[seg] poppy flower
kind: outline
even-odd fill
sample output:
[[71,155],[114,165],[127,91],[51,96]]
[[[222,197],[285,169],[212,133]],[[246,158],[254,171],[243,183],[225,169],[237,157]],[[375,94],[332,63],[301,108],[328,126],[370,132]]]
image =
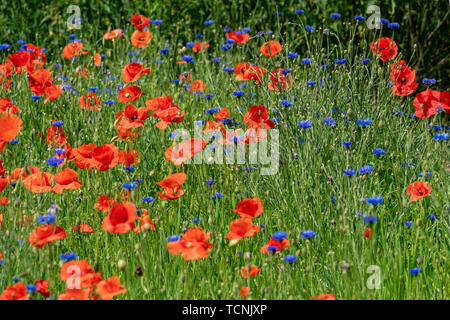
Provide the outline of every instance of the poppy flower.
[[63,57],[68,60],[68,59],[72,59],[73,57],[78,56],[82,54],[84,54],[88,55],[89,53],[83,50],[84,45],[80,42],[74,42],[67,45],[63,48]]
[[105,40],[109,40],[118,38],[123,36],[124,35],[124,31],[123,33],[122,29],[115,29],[109,32],[105,32],[104,36],[103,37]]
[[255,265],[251,265],[246,267],[241,268],[240,273],[242,277],[246,279],[250,276],[251,277],[253,277],[260,273],[261,273],[261,269]]
[[239,63],[235,65],[234,69],[234,73],[236,76],[235,80],[236,79],[238,81],[245,81],[244,75],[246,70],[251,67],[251,64],[247,62],[243,63]]
[[234,31],[230,32],[225,34],[227,38],[227,39],[231,39],[235,41],[235,43],[242,44],[246,44],[250,39],[250,35],[247,33],[245,33]]
[[418,181],[411,184],[407,187],[407,195],[411,197],[410,200],[412,201],[416,201],[432,193],[433,191],[428,183],[422,181]]
[[421,92],[416,95],[414,100],[413,105],[416,111],[414,113],[416,117],[424,119],[424,118],[428,118],[436,113],[436,102],[439,102],[440,98],[440,92],[429,89],[428,90]]
[[6,97],[2,97],[1,99],[0,97],[0,112],[8,113],[13,114],[17,113],[21,110],[17,106],[12,103],[10,99]]
[[386,62],[389,60],[395,59],[398,53],[398,47],[394,40],[391,39],[387,37],[383,37],[374,42],[371,42],[369,46],[370,46],[371,51],[377,54],[381,60]]
[[8,198],[6,197],[1,197],[0,200],[0,206],[4,206],[8,204],[9,202]]
[[248,218],[240,218],[230,223],[230,232],[226,234],[225,238],[230,240],[233,241],[239,241],[244,237],[252,237],[257,234],[260,230],[260,226],[258,225],[253,225],[252,219]]
[[60,193],[64,190],[73,190],[81,188],[82,184],[81,182],[76,179],[78,179],[78,175],[76,171],[72,169],[66,168],[59,172],[54,176],[54,180],[56,184],[51,190],[55,193]]
[[243,218],[247,218],[251,219],[258,216],[262,214],[263,210],[263,207],[261,202],[259,198],[255,197],[256,198],[247,198],[242,200],[237,204],[236,208],[231,211],[236,212]]
[[280,68],[275,71],[272,71],[269,75],[270,81],[268,82],[268,86],[269,90],[276,91],[284,90],[290,87],[291,85],[291,80],[292,78],[289,72],[286,74],[282,71],[286,69],[284,69]]
[[247,287],[243,287],[245,286],[241,287],[240,288],[238,293],[238,297],[239,296],[243,298],[246,298],[247,297],[249,292],[249,288]]
[[79,77],[82,77],[83,79],[91,73],[86,69],[84,68],[80,68],[82,69],[75,74]]
[[152,39],[152,36],[150,32],[145,30],[139,31],[140,30],[135,30],[137,31],[134,31],[131,37],[131,42],[134,47],[138,48],[142,48],[148,45]]
[[160,200],[173,200],[179,197],[184,194],[185,190],[179,190],[180,186],[184,183],[187,177],[186,173],[177,173],[166,176],[166,178],[156,183],[159,186],[165,190],[159,193]]
[[136,81],[140,78],[142,74],[149,74],[151,69],[147,68],[144,69],[142,65],[138,63],[134,62],[129,64],[122,69],[122,76],[124,81],[127,82],[132,82]]
[[81,224],[74,227],[73,226],[73,230],[74,232],[85,233],[93,233],[94,229],[90,226],[87,224]]
[[126,202],[124,203],[118,203],[113,206],[110,210],[108,216],[105,217],[102,224],[102,229],[108,232],[113,233],[126,233],[134,228],[134,223],[136,216],[136,209],[134,204],[130,202]]
[[263,253],[269,253],[269,249],[270,247],[270,252],[277,252],[286,247],[290,246],[290,241],[285,238],[284,238],[280,241],[275,239],[271,237],[271,238],[266,245],[265,245],[259,250]]
[[30,43],[26,43],[28,44],[25,44],[26,51],[30,52],[30,61],[28,65],[27,66],[28,72],[31,73],[36,69],[41,69],[45,63],[46,61],[46,56],[43,48],[42,48]]
[[275,124],[270,120],[269,119],[269,114],[265,106],[256,105],[251,107],[250,106],[249,112],[244,115],[244,123],[250,126],[251,128],[258,129],[262,128],[267,129],[273,128]]
[[61,88],[63,87],[60,85],[54,85],[54,84],[44,89],[44,93],[46,97],[44,101],[44,105],[45,104],[49,101],[53,101],[57,99],[62,92]]
[[116,201],[112,198],[110,198],[106,195],[104,194],[98,197],[97,198],[97,202],[94,206],[94,209],[97,209],[101,211],[102,212],[106,212],[110,211],[110,208],[114,206],[116,203]]
[[54,179],[54,178],[53,174],[46,172],[40,173],[42,172],[40,172],[29,175],[23,181],[25,188],[34,193],[42,193],[46,192],[51,191],[52,187],[51,185]]
[[223,107],[224,108],[221,108],[219,112],[214,115],[214,118],[220,121],[221,120],[225,119],[229,119],[230,117],[229,110],[227,108]]
[[100,54],[99,53],[95,53],[94,56],[94,65],[98,67],[99,66],[101,66],[101,63],[102,59]]
[[31,56],[29,52],[25,50],[23,51],[15,52],[15,53],[9,56],[10,61],[14,64],[15,67],[22,67],[28,64],[31,58]]
[[123,150],[119,151],[119,163],[121,163],[128,167],[132,165],[137,164],[139,160],[137,151],[136,151],[132,149],[127,150],[129,151]]
[[441,91],[440,94],[439,100],[431,100],[431,104],[432,106],[436,111],[436,113],[439,109],[440,108],[446,112],[446,113],[450,114],[450,92],[446,91]]
[[66,288],[65,293],[58,296],[58,300],[90,300],[92,289],[89,288],[85,289],[72,289]]
[[0,300],[29,300],[28,296],[27,295],[27,291],[26,287],[22,282],[18,282],[12,286],[7,286],[0,296]]
[[139,87],[134,85],[129,85],[120,90],[118,97],[119,101],[126,103],[135,101],[142,95],[144,95]]
[[209,48],[210,45],[206,42],[199,42],[195,44],[192,48],[193,52],[197,53],[198,52],[206,49]]
[[130,105],[132,104],[126,106],[124,111],[119,112],[116,116],[116,119],[120,119],[115,126],[116,129],[128,129],[140,127],[144,125],[143,121],[148,118],[148,112],[147,108],[143,107],[142,108],[138,108],[134,105]]
[[[86,260],[81,260],[79,261],[70,261],[63,264],[60,269],[60,279],[67,282],[67,287],[70,289],[79,289],[83,288],[90,287],[93,281],[91,280],[96,278],[94,269],[92,268]],[[68,281],[74,281],[69,283]]]
[[49,281],[45,280],[37,280],[36,279],[35,284],[37,288],[37,292],[39,292],[44,298],[48,298],[50,295],[50,293],[48,289],[49,285]]
[[192,139],[179,143],[174,146],[170,146],[165,153],[165,157],[168,161],[173,163],[175,166],[179,166],[183,163],[191,158],[197,153],[201,152],[208,143],[208,141],[196,138],[192,138]]
[[194,80],[191,85],[190,90],[190,92],[202,92],[204,91],[206,87],[205,83],[201,80]]
[[144,212],[140,216],[136,217],[136,219],[139,223],[134,229],[133,231],[137,233],[146,231],[147,230],[152,230],[152,231],[156,230],[153,222],[145,209],[139,209]]
[[168,251],[172,254],[182,254],[183,259],[188,260],[195,260],[209,257],[209,253],[213,245],[213,244],[207,241],[210,237],[210,233],[206,233],[202,228],[197,227],[193,227],[188,230],[185,234],[181,234],[181,239],[177,241],[168,242],[167,245]]
[[335,296],[332,294],[320,294],[320,295],[312,297],[312,300],[337,300],[336,296]]
[[99,100],[94,92],[89,92],[91,93],[80,96],[79,100],[79,104],[81,108],[89,111],[99,111],[98,105],[102,104],[101,103],[100,98]]
[[54,241],[66,238],[66,233],[64,229],[58,226],[51,224],[45,225],[45,224],[37,227],[30,235],[28,240],[34,247],[38,247],[40,249],[46,244]]
[[118,153],[118,149],[115,145],[111,144],[106,144],[101,146],[96,147],[93,151],[93,155],[92,162],[97,169],[101,171],[105,171],[116,166],[117,166],[119,158]]
[[391,81],[395,84],[392,88],[392,92],[399,96],[406,96],[414,92],[418,88],[418,83],[414,81],[416,80],[415,73],[411,68],[406,65],[405,61],[401,60],[392,66],[390,77]]
[[112,300],[114,296],[121,294],[127,293],[127,290],[120,284],[120,280],[117,276],[113,276],[105,280],[100,281],[97,285],[97,292],[100,296],[102,300]]
[[40,96],[44,94],[45,94],[45,89],[54,85],[53,84],[51,77],[52,72],[48,70],[44,69],[40,69],[33,72],[29,74],[29,85],[30,89],[33,93],[34,94]]
[[367,228],[364,233],[364,237],[369,238],[371,237],[372,233],[372,232],[371,228]]
[[209,132],[214,132],[212,133],[218,132],[222,130],[224,130],[224,126],[222,123],[213,121],[212,122],[211,120],[206,123],[205,128],[203,131],[204,133]]
[[243,74],[242,75],[242,79],[245,81],[253,80],[259,85],[264,76],[267,71],[264,67],[255,65],[251,65],[250,67],[246,68]]
[[274,57],[279,54],[280,51],[281,53],[282,48],[281,44],[277,41],[268,41],[268,42],[263,44],[260,48],[260,52],[266,57]]
[[134,14],[132,17],[131,21],[134,26],[140,31],[146,26],[150,24],[150,18],[140,14]]
[[88,144],[82,145],[77,148],[72,149],[72,152],[74,156],[75,161],[75,165],[81,169],[83,169],[87,168],[90,170],[95,167],[94,159],[93,158],[94,154],[94,150],[98,147],[95,144],[91,143],[92,144]]
[[2,152],[6,144],[7,143],[15,138],[19,134],[23,122],[18,116],[4,112],[0,112],[0,153]]
[[190,81],[190,73],[186,72],[182,72],[181,74],[180,72],[178,79],[182,81]]
[[184,120],[185,112],[180,110],[177,105],[175,106],[163,109],[155,110],[157,111],[153,112],[152,117],[159,118],[160,120],[157,124],[156,122],[156,127],[163,130],[164,129],[171,123],[180,123]]

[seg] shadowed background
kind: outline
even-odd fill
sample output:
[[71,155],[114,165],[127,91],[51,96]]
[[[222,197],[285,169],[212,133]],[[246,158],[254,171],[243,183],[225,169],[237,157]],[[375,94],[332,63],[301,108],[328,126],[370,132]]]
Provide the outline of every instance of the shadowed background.
[[[160,29],[161,35],[170,36],[173,41],[182,42],[195,39],[195,33],[201,33],[204,27],[203,22],[209,19],[214,20],[216,26],[229,26],[235,29],[239,27],[250,27],[253,34],[277,25],[277,18],[282,21],[295,19],[294,9],[304,9],[307,23],[316,27],[327,27],[322,18],[329,17],[330,12],[339,12],[342,16],[341,21],[353,21],[354,15],[359,14],[367,18],[366,8],[373,3],[381,8],[381,17],[400,24],[400,28],[395,31],[395,39],[405,60],[416,70],[419,78],[436,78],[440,90],[450,87],[449,77],[450,69],[448,48],[450,2],[445,0],[419,0],[406,2],[402,0],[380,1],[347,1],[333,0],[329,1],[259,0],[255,1],[241,0],[174,0],[164,1],[92,0],[48,1],[35,0],[27,1],[14,1],[10,0],[0,3],[0,43],[14,44],[20,39],[45,47],[48,52],[61,49],[68,41],[68,34],[73,33],[80,34],[91,41],[91,36],[99,40],[107,29],[124,28],[130,24],[131,16],[135,13],[141,13],[153,19],[162,19],[164,27]],[[81,8],[82,30],[68,30],[66,22],[72,13],[67,13],[68,5],[76,5]],[[290,25],[283,28],[298,28],[298,26]],[[391,30],[386,29],[386,35],[391,35]]]

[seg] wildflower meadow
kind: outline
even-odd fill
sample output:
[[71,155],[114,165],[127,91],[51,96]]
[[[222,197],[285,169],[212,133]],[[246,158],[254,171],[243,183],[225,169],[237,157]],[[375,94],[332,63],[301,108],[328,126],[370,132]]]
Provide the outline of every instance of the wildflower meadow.
[[[237,24],[218,23],[213,14],[205,13],[201,27],[168,22],[162,17],[122,9],[124,24],[112,24],[97,37],[87,30],[83,11],[75,4],[63,8],[65,38],[47,50],[45,42],[32,42],[9,33],[7,42],[0,44],[0,300],[394,300],[445,300],[450,298],[449,183],[450,179],[449,136],[450,92],[441,84],[449,82],[423,69],[419,73],[399,43],[406,36],[400,23],[383,14],[383,6],[372,5],[350,19],[341,12],[323,14],[300,6],[265,12],[275,21],[269,28],[259,28],[261,19],[251,16]],[[180,29],[190,37],[182,41],[175,36]]]

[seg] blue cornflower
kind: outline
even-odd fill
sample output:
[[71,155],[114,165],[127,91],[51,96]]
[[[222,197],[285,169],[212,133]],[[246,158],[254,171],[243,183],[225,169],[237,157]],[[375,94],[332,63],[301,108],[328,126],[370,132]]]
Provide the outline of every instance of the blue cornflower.
[[212,114],[220,111],[220,107],[215,107],[213,108],[208,109],[204,112],[207,114]]
[[195,42],[187,42],[185,45],[186,47],[191,48],[195,46]]
[[352,141],[344,141],[343,140],[342,145],[346,147],[350,147],[352,145]]
[[158,19],[154,19],[156,20],[151,20],[150,23],[154,25],[161,25],[163,21],[164,20]]
[[370,197],[365,199],[365,202],[368,204],[372,204],[370,205],[377,206],[379,204],[383,203],[384,200],[382,196],[373,196],[375,197]]
[[57,155],[61,155],[65,153],[67,151],[63,148],[56,148],[54,151],[55,154]]
[[313,86],[318,82],[316,81],[308,81],[307,84],[307,86]]
[[281,105],[287,107],[291,107],[293,104],[293,102],[285,100],[281,100],[280,103]]
[[372,150],[372,153],[376,155],[383,155],[387,152],[384,149],[380,148],[376,148]]
[[123,184],[122,183],[122,188],[128,190],[136,189],[137,188],[137,184],[132,182],[127,182]]
[[181,240],[181,236],[177,235],[173,235],[173,236],[168,237],[168,242],[173,242]]
[[48,158],[46,162],[48,166],[56,167],[60,165],[64,160],[63,159],[58,157],[52,156],[53,157]]
[[390,23],[389,20],[382,18],[380,18],[380,22],[381,22],[387,25]]
[[234,68],[230,67],[226,67],[222,69],[222,71],[230,73],[234,72]]
[[242,97],[245,93],[242,91],[234,91],[233,94],[235,96],[238,98]]
[[78,256],[76,253],[70,252],[71,253],[66,253],[60,254],[59,258],[64,261],[68,262],[69,261],[75,260]]
[[223,31],[224,33],[228,33],[232,31],[232,28],[226,27],[228,28],[224,28]]
[[370,123],[372,123],[370,119],[360,119],[356,121],[357,124],[362,127],[366,127],[370,125],[372,124]]
[[368,64],[366,63],[370,62],[370,58],[361,58],[360,61],[362,64]]
[[146,203],[150,203],[154,201],[154,197],[150,196],[148,197],[143,197],[141,200]]
[[331,127],[334,126],[336,122],[335,121],[333,118],[328,117],[324,119],[324,122],[326,125]]
[[425,84],[434,84],[436,83],[436,79],[432,78],[431,79],[425,78],[421,81]]
[[206,184],[209,186],[213,185],[217,183],[217,180],[216,180],[212,178],[208,178],[210,179],[206,180]]
[[433,135],[433,139],[440,141],[448,140],[449,138],[449,134],[447,133],[440,133]]
[[301,232],[301,237],[305,239],[315,238],[316,233],[314,231],[310,230],[306,230]]
[[245,34],[250,32],[251,30],[252,29],[248,27],[244,27],[243,29],[242,27],[242,33]]
[[295,255],[286,255],[284,258],[284,262],[287,262],[291,264],[297,260],[297,256]]
[[37,286],[33,284],[27,284],[26,286],[26,290],[30,292],[36,292],[37,290]]
[[373,167],[369,165],[365,165],[365,166],[359,168],[359,172],[362,174],[366,174],[369,173],[373,171]]
[[161,49],[160,52],[161,55],[168,54],[169,53],[169,49],[167,48],[163,48],[165,49]]
[[226,51],[231,49],[232,47],[232,45],[230,44],[223,44],[220,46],[221,50],[222,50]]
[[332,18],[337,19],[341,17],[341,14],[337,13],[331,13],[330,16]]
[[412,227],[414,223],[413,221],[407,221],[403,224],[407,227]]
[[436,220],[436,216],[434,214],[431,214],[427,215],[426,219]]
[[298,53],[294,52],[289,52],[288,55],[288,57],[292,59],[296,59],[298,57]]
[[311,122],[306,120],[303,120],[299,122],[298,125],[299,127],[303,129],[307,129],[312,127],[312,123]]
[[31,99],[34,101],[41,100],[41,96],[35,95],[31,95]]
[[272,236],[272,238],[276,240],[281,241],[286,238],[287,238],[287,233],[283,231],[279,231],[275,232]]
[[312,58],[303,58],[301,61],[302,64],[304,64],[308,65],[312,63]]
[[419,275],[417,274],[422,273],[422,269],[418,267],[414,268],[413,268],[409,270],[409,274],[414,275]]
[[363,222],[365,223],[372,224],[378,222],[378,217],[376,216],[363,216]]
[[391,22],[393,23],[389,23],[388,26],[389,29],[393,29],[400,28],[400,24],[396,22]]
[[199,38],[203,38],[203,34],[196,34],[196,36],[194,37]]
[[341,58],[343,59],[334,59],[334,63],[338,65],[342,65],[346,63],[347,61],[347,59],[345,58]]
[[305,11],[303,10],[295,10],[294,13],[298,15],[301,15],[305,13]]
[[16,139],[14,139],[8,142],[12,145],[14,145],[18,143],[18,140]]
[[214,20],[208,20],[204,22],[204,25],[207,26],[212,26],[210,25],[214,24]]
[[315,28],[313,26],[307,25],[306,24],[305,29],[308,31],[315,31]]
[[108,100],[103,103],[106,105],[111,105],[115,103],[115,100]]
[[356,174],[356,170],[352,168],[347,168],[349,169],[343,170],[343,174],[347,176],[352,176]]
[[355,15],[354,18],[355,20],[364,22],[365,20],[365,18],[364,17],[359,15]]
[[186,55],[182,57],[182,60],[189,63],[193,63],[194,61],[193,57],[190,55]]
[[[236,41],[234,39],[228,38],[224,41],[228,44],[234,44]],[[231,46],[230,47],[231,49]]]
[[222,192],[217,192],[210,198],[213,200],[220,198],[223,196]]
[[205,94],[204,97],[205,99],[209,100],[215,96],[214,94]]

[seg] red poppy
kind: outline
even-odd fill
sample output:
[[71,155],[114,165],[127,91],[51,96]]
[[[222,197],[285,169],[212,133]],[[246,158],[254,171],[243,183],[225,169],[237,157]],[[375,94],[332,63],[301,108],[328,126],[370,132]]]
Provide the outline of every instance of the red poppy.
[[260,230],[260,226],[258,225],[253,225],[252,219],[248,218],[240,218],[230,223],[230,232],[226,234],[225,238],[230,240],[233,241],[239,241],[244,237],[252,237],[257,234]]
[[268,41],[267,43],[263,44],[260,48],[260,52],[266,57],[274,57],[279,54],[280,51],[281,53],[282,48],[281,44],[277,41]]
[[109,32],[106,32],[103,37],[105,40],[109,40],[114,39],[120,37],[124,36],[122,35],[124,34],[122,29],[115,29]]
[[138,48],[142,48],[148,45],[152,39],[152,36],[150,32],[145,30],[139,31],[140,30],[135,30],[137,31],[134,31],[131,37],[131,42],[134,47]]
[[12,103],[10,99],[6,97],[2,97],[1,99],[0,97],[0,111],[2,111],[6,113],[14,114],[19,112],[21,110],[17,106]]
[[193,52],[197,53],[198,52],[206,49],[209,48],[210,45],[206,42],[199,42],[195,44],[192,49],[193,51]]
[[336,296],[335,296],[332,294],[320,294],[320,295],[312,297],[312,300],[337,300]]
[[6,197],[1,197],[0,200],[0,206],[4,206],[8,204],[9,202],[8,198]]
[[9,56],[10,61],[14,64],[15,67],[22,67],[28,64],[31,58],[31,57],[30,53],[26,50],[22,51],[16,52],[15,53]]
[[147,68],[144,69],[142,65],[138,63],[134,62],[133,62],[122,68],[122,76],[124,81],[127,82],[132,82],[136,81],[140,78],[142,74],[150,74],[150,70],[151,69]]
[[210,120],[206,123],[205,128],[203,131],[204,133],[208,132],[212,132],[215,133],[224,130],[224,126],[221,122],[217,122]]
[[142,95],[144,95],[139,87],[134,85],[129,85],[120,90],[118,97],[119,101],[126,103],[135,101]]
[[441,93],[440,91],[440,97],[439,101],[433,100],[431,102],[432,105],[435,109],[437,113],[439,109],[445,110],[444,111],[449,114],[450,114],[450,92],[446,91],[442,91]]
[[229,119],[230,117],[229,110],[227,108],[223,107],[219,112],[214,115],[214,118],[220,121],[221,120],[225,119]]
[[127,293],[127,290],[120,284],[120,280],[117,276],[113,276],[105,280],[100,281],[97,285],[97,292],[100,296],[102,300],[112,300],[114,296],[121,294]]
[[268,88],[271,90],[276,91],[285,90],[291,86],[291,81],[292,77],[291,77],[290,73],[285,74],[281,71],[286,70],[281,68],[280,68],[275,71],[273,71],[269,74],[270,80],[270,82],[268,82]]
[[148,118],[148,112],[147,108],[143,107],[142,108],[138,108],[134,105],[130,105],[132,104],[126,106],[124,111],[121,111],[116,115],[116,119],[120,119],[114,127],[119,130],[121,129],[125,130],[134,128],[143,127],[144,125],[143,121]]
[[132,149],[127,150],[129,151],[123,150],[119,151],[119,163],[121,163],[128,167],[132,165],[137,164],[139,160],[137,151],[136,151]]
[[80,68],[82,69],[75,74],[79,77],[82,77],[83,79],[91,73],[86,69],[84,68]]
[[398,48],[396,42],[391,39],[387,37],[383,37],[376,40],[378,41],[372,42],[370,43],[370,47],[371,51],[377,54],[381,60],[386,62],[386,61],[394,59],[397,56],[398,52]]
[[58,240],[66,238],[66,233],[64,229],[60,227],[53,224],[46,225],[41,225],[34,230],[30,235],[28,241],[35,247],[42,248],[46,244]]
[[392,88],[393,93],[399,96],[406,96],[414,92],[418,88],[418,83],[414,81],[416,80],[415,73],[411,68],[406,65],[405,61],[401,60],[399,62],[393,65],[391,71],[390,78],[394,85]]
[[146,106],[149,111],[152,111],[164,109],[168,109],[174,107],[178,108],[178,105],[174,105],[170,95],[167,96],[157,97],[152,98],[151,100],[147,100],[145,103]]
[[[242,75],[242,79],[246,81],[253,80],[259,85],[264,75],[267,71],[264,67],[255,65],[252,65],[245,69],[245,70]],[[236,80],[240,80],[240,79],[239,75],[238,77],[237,75]]]
[[63,57],[66,59],[71,59],[76,56],[78,56],[82,54],[89,54],[89,52],[83,51],[83,47],[84,45],[80,42],[74,42],[69,44],[63,48]]
[[136,209],[134,204],[130,202],[123,203],[118,203],[111,208],[108,215],[104,219],[102,225],[102,229],[108,232],[113,233],[126,233],[134,228],[134,223],[136,216]]
[[249,266],[241,268],[240,273],[243,278],[253,277],[260,273],[261,273],[261,269],[255,265],[249,265]]
[[90,226],[87,224],[81,224],[74,227],[73,226],[73,230],[74,232],[85,233],[93,233],[94,229]]
[[148,214],[147,210],[143,209],[140,209],[141,213],[142,212],[140,216],[136,217],[136,219],[139,223],[134,229],[133,231],[137,233],[147,231],[145,230],[150,230],[154,231],[155,229],[154,223],[153,222]]
[[210,237],[210,233],[206,233],[202,228],[194,227],[189,229],[186,233],[181,235],[181,239],[177,241],[168,242],[167,245],[168,251],[172,254],[182,254],[183,259],[188,260],[195,260],[209,257],[209,253],[213,245],[213,244],[207,241]]
[[414,100],[413,105],[415,109],[415,116],[421,118],[428,118],[436,113],[436,102],[439,102],[440,98],[440,92],[429,89],[428,90],[421,92],[416,95]]
[[258,129],[262,128],[267,129],[273,128],[275,124],[270,120],[269,119],[269,114],[265,106],[256,105],[251,107],[250,106],[249,112],[244,115],[244,123],[250,126],[251,128]]
[[97,209],[101,211],[102,212],[106,212],[110,211],[110,208],[114,206],[116,203],[116,201],[112,198],[110,198],[106,195],[104,194],[98,197],[97,198],[97,202],[94,206],[94,209]]
[[73,190],[81,188],[82,184],[81,182],[76,179],[78,179],[78,175],[76,171],[72,169],[66,168],[59,172],[54,176],[54,180],[56,184],[51,190],[55,193],[60,193],[64,190]]
[[190,90],[190,92],[202,92],[204,91],[206,87],[205,83],[201,80],[194,80],[191,85]]
[[111,144],[107,144],[100,146],[96,147],[93,152],[93,163],[99,171],[105,171],[116,166],[117,166],[119,158],[118,155],[118,149],[115,145]]
[[146,26],[150,24],[150,18],[140,14],[134,14],[131,20],[132,24],[140,31]]
[[364,237],[369,238],[371,237],[372,233],[372,232],[371,228],[367,228],[364,233]]
[[249,291],[249,287],[243,287],[245,286],[241,287],[240,288],[238,293],[238,297],[239,296],[243,298],[246,298],[248,295]]
[[190,73],[186,72],[182,72],[181,74],[180,72],[178,79],[182,81],[190,81]]
[[201,152],[208,143],[208,141],[196,138],[192,138],[192,139],[179,143],[174,146],[170,146],[165,153],[165,158],[170,162],[172,162],[175,166],[179,166],[191,158],[197,153]]
[[90,300],[92,289],[89,288],[85,289],[72,289],[66,288],[65,293],[58,296],[58,300]]
[[34,193],[42,193],[46,192],[51,191],[52,188],[51,183],[53,182],[54,178],[53,174],[46,172],[40,173],[42,172],[40,172],[29,175],[23,181],[25,188]]
[[102,65],[101,64],[102,59],[100,54],[99,53],[95,53],[93,57],[94,57],[94,65],[98,67]]
[[0,112],[0,153],[2,152],[6,144],[7,143],[15,138],[19,134],[23,122],[18,116],[4,112]]
[[94,92],[89,92],[91,93],[80,96],[79,100],[79,104],[81,108],[89,111],[99,111],[98,105],[102,104],[101,103],[100,98],[99,100]]
[[161,129],[165,129],[171,123],[180,123],[184,120],[185,112],[180,110],[177,105],[175,106],[163,109],[155,110],[157,111],[153,112],[152,116],[156,118],[159,118],[160,120],[156,125],[157,128]]
[[284,237],[281,241],[271,238],[266,245],[265,245],[259,250],[263,253],[269,253],[268,247],[275,247],[277,252],[286,247],[290,246],[290,241],[285,238]]
[[407,195],[411,197],[410,200],[412,201],[416,201],[432,193],[433,191],[428,183],[422,181],[418,181],[411,184],[407,187]]
[[23,283],[19,282],[11,286],[7,286],[0,296],[0,300],[29,300],[28,296],[27,295],[27,291],[26,287]]
[[27,67],[29,73],[33,72],[36,69],[41,69],[46,61],[46,56],[43,48],[34,45],[29,43],[25,44],[25,47],[28,52],[30,52],[30,62]]
[[41,95],[45,94],[46,87],[47,88],[52,87],[53,83],[51,77],[52,72],[48,70],[44,69],[40,69],[29,74],[29,85],[30,89],[33,93],[33,94],[41,96]]
[[47,86],[44,90],[44,93],[46,97],[44,101],[44,105],[45,104],[49,101],[53,101],[57,99],[62,92],[61,88],[63,87],[60,85],[53,85],[48,87]]
[[250,35],[247,33],[243,33],[239,31],[231,31],[233,32],[226,33],[227,40],[228,39],[232,39],[236,42],[234,43],[243,44],[244,44],[248,42],[250,39]]
[[256,197],[254,198],[247,198],[242,200],[237,204],[236,208],[231,211],[236,212],[243,218],[249,218],[251,219],[258,216],[262,214],[263,210],[263,207],[260,199]]
[[39,292],[43,297],[48,298],[50,295],[50,293],[48,289],[49,285],[49,281],[45,280],[37,280],[36,279],[35,284],[37,288],[37,292]]
[[159,186],[165,190],[159,193],[160,200],[173,200],[179,197],[184,194],[185,190],[179,190],[180,186],[184,183],[187,177],[186,173],[177,173],[166,176],[166,178],[156,183]]
[[68,289],[73,290],[79,290],[85,288],[92,288],[98,283],[102,280],[100,273],[96,273],[86,260],[81,260],[79,261],[70,261],[63,264],[60,269],[60,276],[61,280],[65,281]]
[[251,64],[247,62],[243,63],[239,63],[235,65],[234,70],[234,74],[236,74],[236,80],[239,81],[245,81],[244,75],[246,70],[251,67]]

